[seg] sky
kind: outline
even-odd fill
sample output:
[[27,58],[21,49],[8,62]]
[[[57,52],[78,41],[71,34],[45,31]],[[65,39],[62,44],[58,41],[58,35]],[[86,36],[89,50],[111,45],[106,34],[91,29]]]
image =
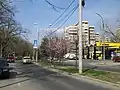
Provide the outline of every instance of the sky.
[[[29,41],[32,42],[37,38],[37,29],[40,33],[40,38],[44,37],[42,31],[43,33],[46,27],[47,29],[49,25],[53,23],[56,18],[65,10],[59,10],[59,12],[56,12],[49,4],[44,1],[46,0],[32,0],[32,3],[31,0],[23,0],[17,1],[12,4],[16,7],[16,11],[17,10],[15,19],[19,22],[20,22],[23,27],[29,29],[31,33],[29,34],[28,35]],[[120,5],[120,0],[86,0],[86,3],[84,8],[83,9],[83,20],[87,20],[89,23],[89,25],[93,25],[95,26],[95,30],[96,32],[100,32],[100,25],[101,21],[100,17],[95,13],[98,13],[102,15],[106,23],[110,24],[114,29],[117,25],[117,23],[116,22],[119,17],[120,13],[120,9],[119,11]],[[68,6],[72,1],[73,0],[47,0],[49,1],[53,4],[62,8],[67,8]],[[76,11],[71,17],[63,26],[63,29],[66,26],[73,24],[76,24],[78,21],[78,10],[76,10]],[[78,4],[78,0],[76,0],[71,6],[64,16],[63,17],[74,7]],[[58,24],[57,23],[56,27],[51,27],[53,28],[57,28],[62,22]],[[60,30],[59,32],[61,32]]]

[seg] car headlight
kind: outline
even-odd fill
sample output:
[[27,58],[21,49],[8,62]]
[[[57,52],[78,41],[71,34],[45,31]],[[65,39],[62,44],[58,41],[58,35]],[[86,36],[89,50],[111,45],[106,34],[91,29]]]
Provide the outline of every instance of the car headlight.
[[23,60],[23,62],[26,62],[26,60]]

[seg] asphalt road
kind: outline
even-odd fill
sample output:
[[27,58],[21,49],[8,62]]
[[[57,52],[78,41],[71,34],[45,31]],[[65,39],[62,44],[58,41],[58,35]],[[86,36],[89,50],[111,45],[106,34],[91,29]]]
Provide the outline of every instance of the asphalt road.
[[[116,72],[120,73],[120,62],[114,62],[110,60],[106,60],[104,65],[103,63],[102,65],[103,61],[102,62],[98,60],[83,60],[83,67],[86,68],[94,68],[95,69],[109,71]],[[74,66],[76,61],[74,60],[67,60],[64,62],[67,66],[68,65]],[[78,63],[78,62],[77,61],[77,63]]]
[[83,78],[78,80],[78,79],[71,78],[67,76],[61,75],[55,72],[49,71],[45,69],[43,69],[43,68],[33,64],[24,65],[21,63],[12,63],[9,65],[15,68],[12,72],[11,70],[11,75],[9,79],[0,80],[0,90],[116,90],[111,88],[113,86],[108,86],[102,83],[103,84],[95,83],[97,82],[92,83],[87,81],[87,79],[85,82]]

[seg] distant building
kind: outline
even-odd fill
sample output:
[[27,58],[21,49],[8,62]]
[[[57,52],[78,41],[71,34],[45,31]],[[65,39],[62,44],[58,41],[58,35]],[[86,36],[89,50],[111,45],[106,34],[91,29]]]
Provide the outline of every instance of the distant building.
[[70,42],[74,42],[75,39],[77,39],[78,31],[78,26],[74,25],[69,25],[71,26],[65,27],[64,33],[65,35],[65,39],[70,40]]
[[[87,46],[88,47],[90,47],[90,51],[91,54],[94,50],[94,47],[93,46],[94,46],[97,40],[98,42],[101,38],[99,34],[100,33],[95,33],[95,27],[94,26],[90,26],[88,22],[89,21],[82,21],[82,29],[83,27],[82,32],[82,43],[84,50],[84,54],[87,55],[88,53],[87,49],[88,50]],[[74,53],[76,52],[76,49],[78,49],[78,46],[75,45],[78,44],[78,29],[79,31],[78,27],[78,23],[76,24],[65,27],[64,34],[65,39],[69,40],[71,43],[71,52]],[[90,46],[92,46],[91,48]]]
[[100,34],[99,33],[95,33],[95,41],[98,42],[96,41],[101,41],[102,40]]
[[71,25],[67,27],[66,26],[64,31],[65,39],[70,41],[71,45],[71,51],[69,51],[74,53],[76,49],[76,40],[78,40],[78,26],[76,25]]
[[95,27],[93,26],[89,26],[88,32],[90,33],[88,33],[89,37],[89,43],[90,45],[94,45],[95,43]]
[[82,39],[83,47],[85,47],[89,44],[88,40],[89,42],[89,37],[88,33],[90,32],[88,32],[89,26],[88,21],[82,21],[82,29],[83,27],[82,31],[83,29],[82,35]]

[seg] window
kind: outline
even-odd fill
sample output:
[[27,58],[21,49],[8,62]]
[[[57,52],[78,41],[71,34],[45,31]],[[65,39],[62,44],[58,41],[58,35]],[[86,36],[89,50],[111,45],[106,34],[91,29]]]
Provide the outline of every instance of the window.
[[83,24],[88,24],[88,22],[83,22]]
[[70,32],[77,32],[77,30],[70,30]]
[[94,27],[89,27],[89,29],[94,29]]

